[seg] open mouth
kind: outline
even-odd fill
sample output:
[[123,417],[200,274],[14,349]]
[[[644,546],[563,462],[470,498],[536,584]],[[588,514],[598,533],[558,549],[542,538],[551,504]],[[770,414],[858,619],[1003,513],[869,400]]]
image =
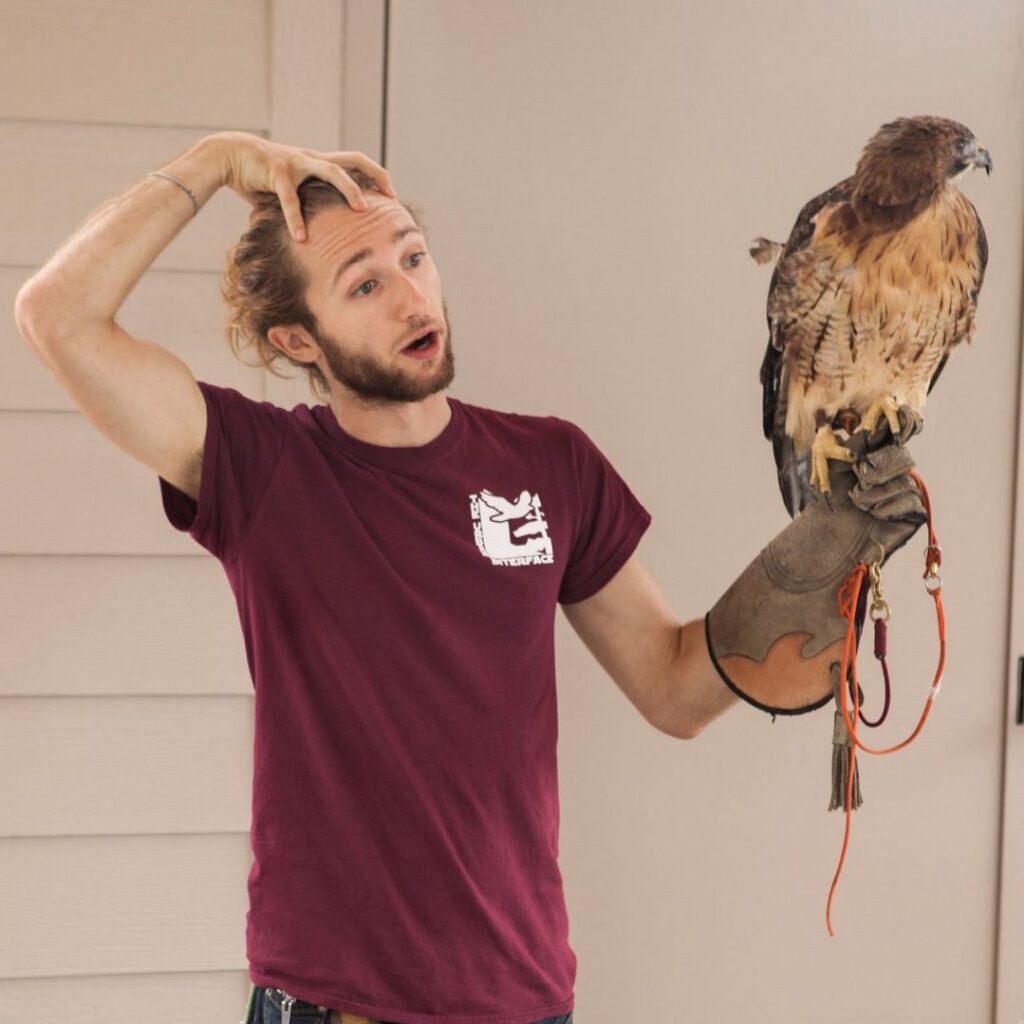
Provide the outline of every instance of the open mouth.
[[405,350],[421,350],[427,348],[433,341],[434,337],[433,332],[429,332],[414,341],[407,346]]
[[438,336],[436,332],[429,332],[416,339],[402,350],[403,354],[415,357],[424,358],[428,357],[436,352],[439,346]]

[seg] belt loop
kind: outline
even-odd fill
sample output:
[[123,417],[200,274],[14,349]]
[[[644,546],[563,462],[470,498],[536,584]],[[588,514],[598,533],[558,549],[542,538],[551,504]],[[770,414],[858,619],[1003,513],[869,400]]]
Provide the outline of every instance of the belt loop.
[[282,989],[279,989],[283,997],[282,1001],[281,1016],[281,1024],[290,1024],[292,1009],[297,997],[289,994]]

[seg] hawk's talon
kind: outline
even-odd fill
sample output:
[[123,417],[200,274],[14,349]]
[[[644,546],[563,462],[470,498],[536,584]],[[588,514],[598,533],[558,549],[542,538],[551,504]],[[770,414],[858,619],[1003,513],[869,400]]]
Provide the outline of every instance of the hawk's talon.
[[856,454],[842,444],[828,424],[823,424],[818,430],[811,448],[811,469],[809,477],[811,485],[817,488],[823,495],[827,495],[831,490],[828,473],[827,460],[830,458],[851,463],[855,462],[857,458]]
[[873,401],[861,419],[860,429],[866,431],[869,437],[877,431],[879,418],[884,414],[894,439],[899,437],[901,428],[898,412],[899,406],[895,396],[889,395],[884,395]]

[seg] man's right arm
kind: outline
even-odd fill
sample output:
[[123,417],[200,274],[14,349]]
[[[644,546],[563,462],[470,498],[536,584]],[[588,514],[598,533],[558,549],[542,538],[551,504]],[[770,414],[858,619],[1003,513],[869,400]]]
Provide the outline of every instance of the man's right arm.
[[[189,367],[173,353],[153,342],[133,337],[116,323],[115,315],[140,278],[195,212],[191,199],[177,184],[159,176],[148,176],[99,206],[20,291],[14,308],[19,331],[89,420],[109,439],[191,497],[198,499],[206,421],[206,403]],[[190,187],[200,208],[225,182],[227,152],[223,140],[212,134],[161,168]]]

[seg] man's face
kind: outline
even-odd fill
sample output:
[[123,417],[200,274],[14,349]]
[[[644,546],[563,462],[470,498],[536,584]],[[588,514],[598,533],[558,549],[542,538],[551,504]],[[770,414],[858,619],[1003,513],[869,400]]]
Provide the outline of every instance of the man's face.
[[[369,209],[356,213],[344,205],[321,210],[307,224],[307,242],[290,244],[310,276],[307,300],[322,330],[315,340],[323,353],[316,361],[326,378],[359,397],[374,401],[417,402],[448,387],[454,378],[454,358],[451,346],[451,333],[439,275],[430,255],[424,237],[400,202],[367,189],[363,191]],[[431,330],[433,352],[417,357],[415,351],[402,351],[416,338]]]

